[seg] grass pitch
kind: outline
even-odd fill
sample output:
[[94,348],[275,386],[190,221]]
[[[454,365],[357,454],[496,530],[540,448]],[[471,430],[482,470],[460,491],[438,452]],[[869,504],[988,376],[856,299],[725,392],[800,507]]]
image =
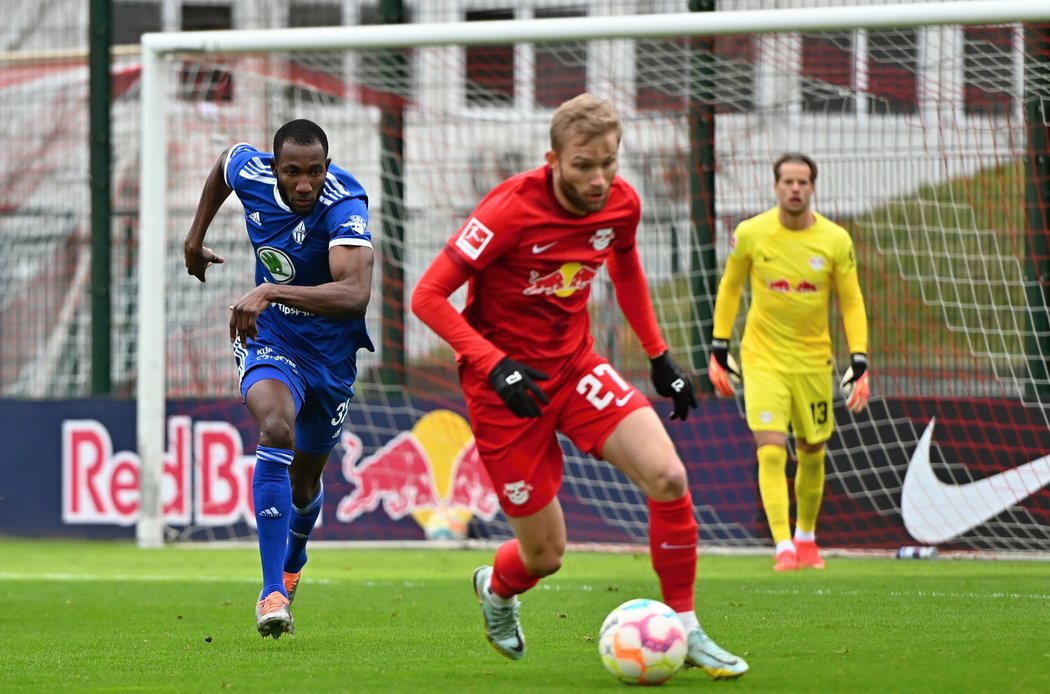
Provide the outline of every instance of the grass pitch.
[[[522,613],[529,654],[519,663],[500,658],[485,641],[469,578],[477,565],[491,562],[492,552],[460,550],[386,550],[313,547],[293,609],[298,633],[275,640],[261,638],[254,629],[254,603],[259,587],[258,557],[254,549],[137,549],[132,543],[0,540],[0,691],[53,692],[410,692],[414,693],[623,691],[625,687],[606,674],[597,655],[596,632],[608,611],[632,597],[659,597],[647,556],[568,553],[563,570],[523,597]],[[682,671],[664,686],[667,690],[707,689],[772,692],[969,692],[1050,691],[1050,644],[1046,625],[1050,607],[1050,567],[1046,562],[932,561],[833,557],[825,570],[775,575],[769,557],[701,555],[697,610],[708,632],[725,647],[749,660],[752,671],[736,682],[712,682],[699,670]]]

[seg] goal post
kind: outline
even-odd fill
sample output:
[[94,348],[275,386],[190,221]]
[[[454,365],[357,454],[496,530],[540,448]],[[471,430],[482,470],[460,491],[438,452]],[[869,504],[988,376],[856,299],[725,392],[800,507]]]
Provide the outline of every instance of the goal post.
[[[1017,1],[929,3],[337,27],[144,34],[143,38],[139,129],[136,438],[141,467],[138,545],[159,547],[165,540],[166,451],[171,448],[168,401],[232,397],[237,392],[223,313],[231,300],[250,287],[253,259],[232,199],[215,220],[208,241],[228,262],[210,270],[206,285],[186,277],[179,252],[206,173],[222,148],[245,139],[263,147],[279,124],[293,117],[315,118],[330,135],[333,160],[356,174],[369,190],[374,231],[390,190],[403,190],[405,243],[396,253],[407,294],[425,266],[486,191],[502,177],[541,163],[550,114],[558,99],[586,89],[614,101],[625,121],[621,172],[643,197],[640,245],[660,322],[676,355],[694,355],[698,383],[710,331],[711,277],[718,274],[735,223],[772,205],[770,162],[782,150],[807,150],[820,164],[817,207],[854,234],[872,323],[876,397],[871,414],[856,418],[836,406],[837,433],[828,470],[829,498],[823,518],[840,546],[888,546],[906,536],[900,526],[909,458],[926,422],[936,418],[951,438],[932,447],[935,462],[948,466],[961,484],[981,474],[952,462],[966,444],[965,431],[998,409],[1008,441],[985,431],[973,440],[991,458],[1029,461],[1048,435],[1047,383],[1038,383],[1030,364],[1047,360],[1047,337],[1035,320],[1045,310],[1027,243],[1048,231],[1024,225],[1030,129],[1046,128],[1047,63],[1026,46],[1020,24],[1050,21],[1046,3]],[[460,410],[451,353],[411,316],[401,316],[405,344],[378,344],[379,356],[361,354],[361,376],[343,452],[344,469],[393,445],[434,409]],[[705,397],[696,422],[677,431],[692,475],[723,490],[723,499],[697,501],[705,537],[718,544],[748,547],[767,543],[753,482],[751,444],[737,407]],[[629,541],[642,541],[647,531],[645,502],[627,482],[566,443],[566,487],[577,502],[568,516],[596,514]],[[946,539],[968,549],[1050,549],[1050,503],[1038,487],[1024,488],[993,522]],[[594,280],[592,321],[599,349],[651,396],[644,357],[619,314],[606,276]],[[397,187],[383,187],[384,134],[379,104],[386,93],[404,101],[402,179]],[[714,144],[713,170],[701,171],[693,150],[690,102],[707,98]],[[712,65],[714,92],[690,88],[691,37],[717,37],[703,62]],[[691,202],[700,179],[712,181],[715,217],[701,235]],[[406,52],[407,75],[384,69],[375,56],[381,48]],[[404,350],[405,373],[395,380],[380,367],[383,350]],[[918,520],[921,504],[910,504],[904,528],[937,528],[936,508]],[[509,526],[496,515],[473,528],[479,536],[504,536]],[[376,277],[372,302],[408,303]],[[451,473],[430,467],[436,496],[448,499]],[[345,519],[375,512],[382,498],[369,508],[339,505]],[[382,308],[369,310],[369,331],[376,337]],[[1046,201],[1032,192],[1029,205],[1046,216]],[[1041,468],[1017,484],[1042,485]]]

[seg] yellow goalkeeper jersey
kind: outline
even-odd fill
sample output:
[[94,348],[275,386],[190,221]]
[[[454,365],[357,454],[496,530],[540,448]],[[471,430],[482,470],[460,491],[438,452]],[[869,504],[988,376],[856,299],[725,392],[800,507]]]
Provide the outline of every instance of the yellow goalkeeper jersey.
[[817,371],[830,369],[833,355],[829,330],[829,302],[833,287],[837,296],[850,352],[867,352],[867,317],[857,275],[853,244],[847,230],[814,212],[815,222],[804,230],[790,230],[780,224],[777,207],[739,223],[734,233],[733,247],[728,257],[716,299],[713,336],[727,340],[731,335],[745,281],[750,279],[751,301],[741,345],[742,367],[782,371]]

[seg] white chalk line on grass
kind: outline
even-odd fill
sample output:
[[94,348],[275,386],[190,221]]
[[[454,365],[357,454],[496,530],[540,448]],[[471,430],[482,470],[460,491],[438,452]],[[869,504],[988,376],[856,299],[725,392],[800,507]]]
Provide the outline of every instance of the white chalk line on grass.
[[[915,591],[899,591],[891,590],[882,594],[897,598],[968,598],[998,600],[1036,600],[1043,601],[1050,600],[1050,594],[1038,594],[1014,593],[998,591],[988,592],[960,592],[919,590]],[[797,589],[762,589],[747,591],[751,593],[758,593],[770,595],[792,595],[801,596],[805,595],[824,596],[869,596],[879,594],[872,591],[845,591],[822,589],[816,589],[808,591]]]
[[[104,574],[0,572],[0,580],[73,582],[84,581],[201,582],[258,583],[260,578],[201,576]],[[882,594],[893,597],[944,598],[967,598],[997,600],[1032,600],[1045,601],[1050,600],[1050,594],[1034,594],[998,591],[988,592],[961,592],[921,590],[913,591],[899,591],[891,590]],[[877,594],[871,591],[846,591],[817,588],[812,590],[790,589],[760,589],[747,592],[771,595],[805,595],[835,597],[869,596]],[[395,585],[412,588],[425,588],[428,583],[416,581],[397,581],[365,580],[356,582],[367,587],[387,587]],[[592,592],[595,587],[588,585],[572,586],[544,583],[537,587],[544,591],[569,591]],[[309,582],[328,586],[348,581],[328,579],[310,576]]]
[[[87,582],[91,581],[162,582],[202,582],[249,583],[259,583],[260,577],[222,577],[203,575],[196,576],[105,574],[97,574],[58,572],[35,573],[13,572],[0,572],[0,580],[23,581]],[[309,583],[332,584],[334,580],[310,577]]]

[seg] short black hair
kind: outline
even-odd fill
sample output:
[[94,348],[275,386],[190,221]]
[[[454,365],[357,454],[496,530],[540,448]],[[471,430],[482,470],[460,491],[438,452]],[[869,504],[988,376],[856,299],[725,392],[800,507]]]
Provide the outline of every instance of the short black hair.
[[297,119],[288,122],[279,128],[274,135],[273,144],[273,153],[275,158],[279,157],[280,152],[284,144],[288,142],[297,145],[309,146],[316,143],[321,143],[326,158],[328,157],[329,145],[326,134],[322,128],[312,121],[305,119]]
[[783,154],[777,158],[773,165],[774,179],[774,183],[779,182],[780,176],[780,169],[783,163],[793,163],[804,164],[808,166],[811,174],[810,183],[815,183],[817,176],[817,167],[813,159],[806,154],[795,152],[789,152]]

